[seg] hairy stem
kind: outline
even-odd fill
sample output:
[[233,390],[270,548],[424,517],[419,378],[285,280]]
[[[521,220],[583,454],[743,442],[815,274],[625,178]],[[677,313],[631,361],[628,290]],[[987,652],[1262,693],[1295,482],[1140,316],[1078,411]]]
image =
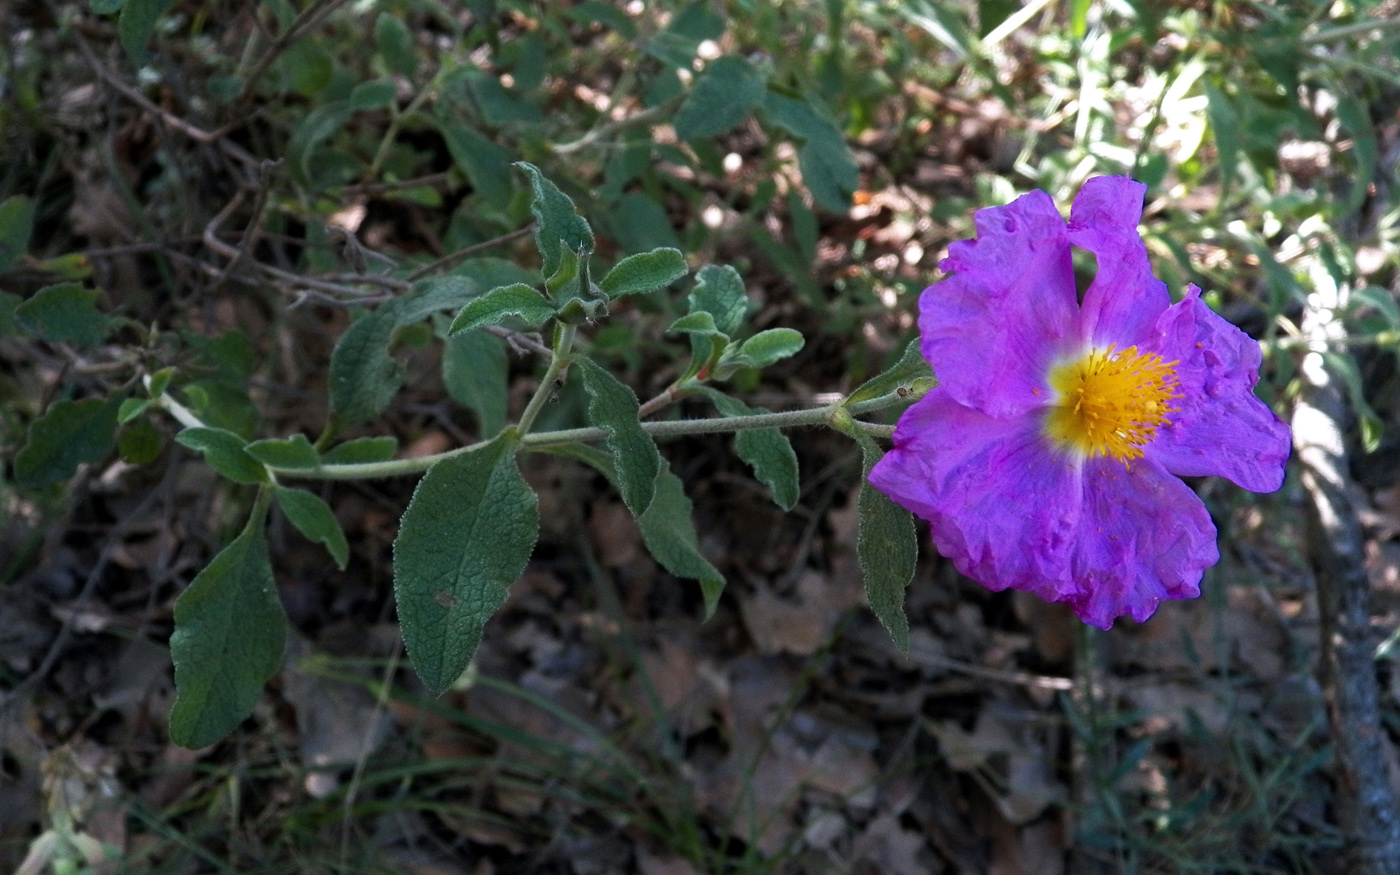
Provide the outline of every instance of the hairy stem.
[[[912,396],[896,392],[847,407],[839,403],[799,410],[734,417],[720,417],[641,423],[642,428],[654,437],[667,437],[728,432],[771,427],[783,428],[828,425],[835,414],[842,409],[854,414],[877,410],[908,402]],[[462,454],[484,445],[484,441],[437,454],[409,459],[398,459],[381,462],[322,466],[314,469],[285,469],[270,467],[271,472],[281,477],[314,479],[352,480],[420,474],[443,459]],[[608,433],[602,428],[588,427],[526,434],[521,439],[522,448],[538,450],[569,443],[586,443],[605,439]],[[869,434],[888,437],[892,427],[873,423],[855,422],[856,427]],[[533,400],[547,396],[551,380],[549,372]],[[534,417],[522,415],[520,428],[532,423]]]

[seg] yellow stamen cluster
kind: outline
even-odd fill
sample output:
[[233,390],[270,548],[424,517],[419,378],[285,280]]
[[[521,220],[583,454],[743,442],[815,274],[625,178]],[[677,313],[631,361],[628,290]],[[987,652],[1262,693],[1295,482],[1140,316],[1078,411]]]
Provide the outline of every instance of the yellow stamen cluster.
[[1095,349],[1079,360],[1057,366],[1049,373],[1048,382],[1058,396],[1045,421],[1045,432],[1051,440],[1084,457],[1110,456],[1125,462],[1142,456],[1141,447],[1153,440],[1158,427],[1168,422],[1166,415],[1179,409],[1169,405],[1172,399],[1180,397],[1174,370],[1175,362],[1163,362],[1159,354],[1138,352],[1135,346],[1120,350],[1111,345],[1106,349]]

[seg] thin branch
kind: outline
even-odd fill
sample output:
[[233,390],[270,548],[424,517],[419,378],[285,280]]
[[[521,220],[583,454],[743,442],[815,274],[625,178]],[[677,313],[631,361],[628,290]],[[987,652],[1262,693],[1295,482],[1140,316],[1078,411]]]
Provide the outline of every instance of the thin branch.
[[307,31],[319,24],[349,0],[316,0],[294,19],[281,36],[277,37],[248,76],[242,89],[232,104],[236,107],[243,107],[251,98],[254,90],[261,79],[280,56]]
[[1293,441],[1305,494],[1310,560],[1315,573],[1321,626],[1321,670],[1336,758],[1338,821],[1345,838],[1347,870],[1352,875],[1395,875],[1400,872],[1400,810],[1385,767],[1387,736],[1380,724],[1379,695],[1365,556],[1365,539],[1354,502],[1344,428],[1346,405],[1339,379],[1326,368],[1322,350],[1344,338],[1342,324],[1329,306],[1310,303],[1303,320],[1304,334],[1316,342],[1301,368],[1302,386],[1292,419]]
[[164,124],[203,145],[213,144],[241,162],[251,166],[258,166],[258,160],[240,146],[226,139],[227,134],[241,126],[246,119],[239,119],[211,132],[198,127],[160,107],[103,66],[82,35],[75,30],[72,34],[86,62],[103,81],[129,100],[160,119]]
[[414,282],[428,275],[457,263],[480,252],[488,250],[525,236],[533,231],[533,224],[498,237],[472,245],[442,257],[419,269],[407,277],[408,282]]

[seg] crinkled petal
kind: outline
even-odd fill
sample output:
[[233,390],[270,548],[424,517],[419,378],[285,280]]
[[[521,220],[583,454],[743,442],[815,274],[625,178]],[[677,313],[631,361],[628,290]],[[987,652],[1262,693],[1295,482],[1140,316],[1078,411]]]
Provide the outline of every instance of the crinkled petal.
[[1045,374],[1051,361],[1071,340],[1078,341],[1077,303],[1070,249],[1065,224],[1047,194],[1034,190],[1006,206],[978,210],[974,217],[978,238],[953,243],[941,267],[953,275],[924,291],[920,301],[921,350],[950,396],[958,402],[996,416],[1015,416],[1044,403]]
[[995,591],[1011,587],[1028,590],[1050,600],[1065,600],[1080,594],[1069,560],[1078,521],[1081,491],[1079,467],[1052,453],[1041,437],[1038,414],[999,420],[959,403],[941,386],[926,395],[902,415],[894,436],[894,447],[871,471],[869,482],[904,508],[931,522],[934,545],[965,575]]
[[1170,425],[1160,428],[1154,441],[1143,448],[1144,453],[1178,476],[1222,475],[1243,488],[1258,492],[1271,492],[1281,487],[1291,447],[1290,429],[1253,393],[1262,356],[1257,342],[1210,309],[1199,297],[1201,291],[1193,285],[1184,299],[1162,314],[1144,348],[1160,354],[1165,361],[1176,361],[1175,372],[1181,396],[1172,402],[1180,409],[1168,416]]
[[1095,177],[1085,182],[1072,207],[1068,235],[1070,243],[1095,254],[1099,268],[1082,302],[1081,325],[1084,332],[1083,341],[1101,347],[1115,342],[1121,347],[1132,345],[1136,338],[1146,333],[1171,302],[1167,286],[1153,275],[1145,246],[1137,231],[1146,186],[1125,176]]
[[1101,457],[1087,462],[1084,471],[1084,496],[1072,561],[1074,577],[1084,586],[1081,597],[1066,599],[1082,621],[1107,630],[1118,616],[1129,615],[1140,623],[1152,616],[1161,600],[1197,597],[1203,570],[1218,561],[1216,530],[1201,500],[1181,481],[1150,459],[1139,458],[1129,468],[1113,458]]

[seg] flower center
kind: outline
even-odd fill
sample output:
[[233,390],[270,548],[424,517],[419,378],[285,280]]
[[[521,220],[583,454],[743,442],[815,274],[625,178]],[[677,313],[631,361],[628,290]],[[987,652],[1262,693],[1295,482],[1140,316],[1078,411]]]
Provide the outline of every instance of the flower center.
[[1158,354],[1138,352],[1136,346],[1121,350],[1110,346],[1104,350],[1095,349],[1077,361],[1057,366],[1048,375],[1050,387],[1057,393],[1057,400],[1045,420],[1045,432],[1053,441],[1085,457],[1108,455],[1125,462],[1142,456],[1141,447],[1153,440],[1158,427],[1168,422],[1165,415],[1179,409],[1169,405],[1172,399],[1180,396],[1174,371],[1175,362],[1163,362]]

